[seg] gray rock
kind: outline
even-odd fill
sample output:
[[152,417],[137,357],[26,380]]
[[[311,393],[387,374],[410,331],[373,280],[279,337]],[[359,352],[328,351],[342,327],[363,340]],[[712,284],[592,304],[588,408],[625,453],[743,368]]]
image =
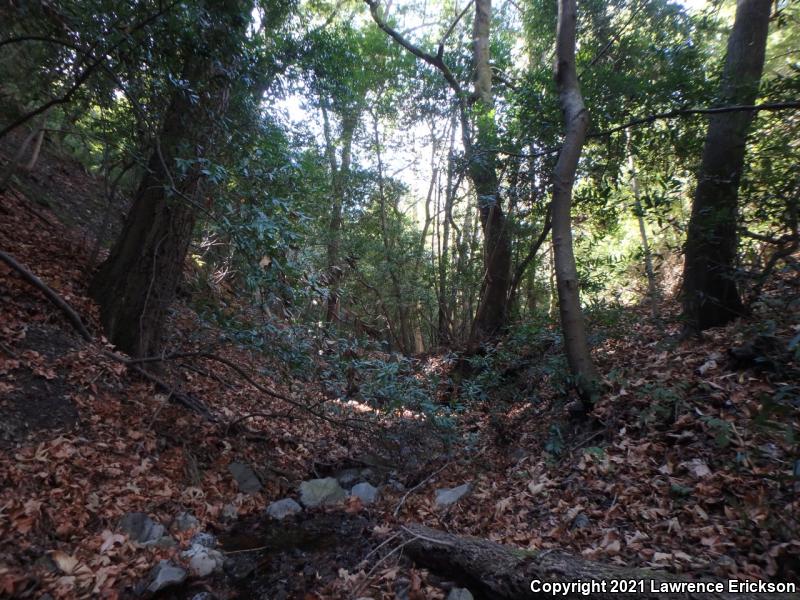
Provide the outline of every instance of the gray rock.
[[170,527],[173,531],[184,532],[195,528],[199,525],[199,521],[195,516],[188,512],[180,512],[174,519]]
[[143,546],[159,548],[165,549],[177,547],[177,542],[172,536],[166,535],[157,539],[142,543]]
[[394,583],[394,587],[395,597],[396,600],[409,600],[409,592],[411,585],[410,579],[401,576],[396,579]]
[[144,544],[150,542],[154,542],[164,536],[166,532],[164,526],[152,519],[144,513],[138,512],[131,512],[124,515],[120,521],[118,529],[127,534],[132,541]]
[[529,456],[529,452],[524,449],[517,447],[510,453],[510,457],[514,462],[518,462]]
[[346,498],[347,494],[335,478],[329,477],[327,478],[305,481],[300,484],[300,501],[306,508],[313,508],[325,504],[334,504]]
[[229,503],[229,504],[224,505],[221,512],[221,516],[224,521],[235,521],[238,517],[238,511],[237,507],[233,504]]
[[455,587],[450,590],[446,600],[474,600],[472,595],[468,589]]
[[204,546],[208,548],[215,548],[218,543],[217,538],[212,534],[205,532],[198,532],[191,538],[190,543],[191,546],[198,545]]
[[206,577],[222,569],[225,559],[222,553],[218,551],[199,544],[194,544],[182,554],[183,558],[189,558],[189,569],[194,576],[201,577]]
[[50,556],[45,554],[38,558],[34,563],[35,566],[42,568],[50,573],[58,573],[60,570],[58,566],[55,562]]
[[471,489],[471,483],[467,483],[457,487],[451,488],[439,489],[435,491],[435,503],[438,508],[449,506],[457,502],[467,494]]
[[230,577],[238,581],[244,580],[251,576],[258,566],[256,560],[245,555],[236,555],[227,557],[223,565],[224,572]]
[[581,512],[574,518],[571,525],[571,529],[587,529],[590,525],[590,519],[585,513]]
[[281,520],[288,516],[296,514],[302,511],[302,507],[294,500],[290,498],[285,498],[271,503],[266,510],[267,515],[274,519]]
[[165,588],[183,583],[187,576],[187,572],[183,569],[173,564],[167,560],[162,560],[151,570],[147,587],[148,592],[155,593]]
[[349,469],[345,469],[335,474],[335,477],[341,486],[345,488],[351,487],[362,478],[361,469],[351,468]]
[[369,483],[364,482],[354,485],[349,495],[358,497],[365,506],[373,503],[377,500],[379,493],[378,489],[373,486]]
[[262,484],[258,476],[251,467],[251,466],[245,463],[233,462],[228,467],[236,482],[239,490],[245,493],[250,494],[259,493],[262,489]]
[[216,600],[217,597],[212,594],[212,593],[204,591],[205,592],[200,592],[192,596],[191,600]]

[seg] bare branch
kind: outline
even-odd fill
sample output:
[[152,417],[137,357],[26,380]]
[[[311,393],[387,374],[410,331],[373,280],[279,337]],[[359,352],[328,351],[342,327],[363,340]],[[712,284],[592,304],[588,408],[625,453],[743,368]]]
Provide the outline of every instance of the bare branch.
[[438,59],[442,59],[444,51],[444,47],[447,40],[452,33],[458,23],[464,16],[473,3],[473,0],[469,0],[461,12],[452,23],[443,35],[438,45],[437,54]]

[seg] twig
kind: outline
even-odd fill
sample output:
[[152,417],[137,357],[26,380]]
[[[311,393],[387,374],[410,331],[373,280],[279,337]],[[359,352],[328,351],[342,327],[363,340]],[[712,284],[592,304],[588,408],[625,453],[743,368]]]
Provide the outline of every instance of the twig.
[[255,552],[265,550],[270,548],[270,546],[266,545],[265,546],[261,546],[253,548],[244,549],[228,551],[223,551],[224,554],[228,555],[246,553],[251,552]]
[[362,562],[367,560],[371,556],[374,554],[381,548],[402,534],[400,532],[396,532],[388,538],[382,542],[367,554],[362,560]]
[[231,361],[215,354],[206,352],[178,352],[170,354],[132,359],[128,359],[128,364],[159,362],[181,358],[195,357],[204,358],[222,363],[238,374],[244,380],[260,392],[283,401],[320,419],[336,425],[343,425],[357,430],[360,429],[348,421],[363,421],[362,419],[348,418],[341,420],[334,419],[319,411],[257,382],[240,367]]
[[297,417],[278,413],[256,412],[252,412],[244,415],[228,423],[226,427],[226,435],[229,430],[237,425],[241,422],[254,417],[270,418],[294,420]]
[[413,541],[413,539],[419,539],[423,540],[439,545],[452,547],[456,545],[453,543],[429,537],[413,531],[405,526],[401,526],[401,528],[408,533],[413,536],[412,540],[408,540],[406,543]]
[[[91,342],[95,341],[75,310],[58,294],[43,282],[28,269],[6,253],[0,250],[0,259],[16,271],[29,283],[41,291],[49,301],[61,310],[68,319],[70,323],[86,342]],[[168,393],[170,398],[175,400],[180,404],[200,414],[209,421],[218,421],[203,404],[178,391],[156,376],[140,367],[134,359],[130,359],[102,348],[102,355],[125,365],[136,372],[159,388]]]
[[0,259],[7,264],[19,274],[22,278],[42,292],[50,302],[60,309],[83,339],[87,341],[93,341],[92,336],[75,310],[54,291],[29,270],[10,255],[0,250]]
[[442,471],[451,464],[449,462],[444,465],[429,475],[415,486],[408,490],[401,499],[394,511],[393,516],[398,516],[399,512],[409,495],[424,485],[436,475]]
[[407,540],[398,545],[385,555],[378,561],[373,566],[365,575],[365,581],[356,590],[354,594],[357,597],[369,583],[369,579],[377,569],[393,555],[398,552],[413,540]]

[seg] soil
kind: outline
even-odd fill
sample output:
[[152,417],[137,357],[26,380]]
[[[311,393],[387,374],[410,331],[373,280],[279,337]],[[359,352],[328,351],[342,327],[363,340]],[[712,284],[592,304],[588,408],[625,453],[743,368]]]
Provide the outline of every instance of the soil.
[[156,597],[165,600],[189,600],[204,592],[213,593],[213,597],[219,599],[305,600],[310,593],[319,588],[320,582],[337,579],[340,569],[352,571],[375,544],[369,535],[373,524],[362,516],[345,513],[340,508],[327,512],[308,512],[279,521],[264,517],[256,517],[238,522],[229,530],[219,535],[220,549],[226,556],[223,573],[213,578],[188,583],[178,590],[166,590]]

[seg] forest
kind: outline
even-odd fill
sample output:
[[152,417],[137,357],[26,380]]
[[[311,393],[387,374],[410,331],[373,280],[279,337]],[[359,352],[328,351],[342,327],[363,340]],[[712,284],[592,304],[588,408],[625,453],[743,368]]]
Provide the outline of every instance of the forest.
[[0,3],[0,598],[91,598],[441,600],[564,598],[800,599],[800,2],[783,0],[9,0]]

